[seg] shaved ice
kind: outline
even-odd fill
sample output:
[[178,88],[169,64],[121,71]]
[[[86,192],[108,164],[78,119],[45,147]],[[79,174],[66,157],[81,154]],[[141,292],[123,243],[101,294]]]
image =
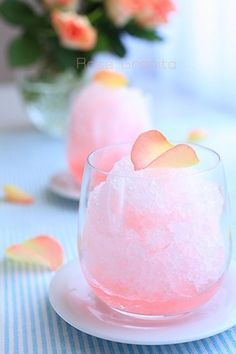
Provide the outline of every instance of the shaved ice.
[[81,263],[83,271],[88,282],[98,297],[113,308],[136,314],[151,315],[169,315],[187,312],[205,303],[215,294],[221,283],[227,260],[224,240],[221,224],[224,200],[218,185],[201,174],[195,173],[193,168],[165,169],[144,169],[135,171],[130,157],[126,156],[116,163],[105,180],[98,185],[90,192],[81,247]]
[[68,136],[68,159],[70,170],[77,181],[81,182],[85,162],[89,154],[94,150],[113,143],[120,143],[133,142],[141,132],[150,128],[151,120],[146,96],[140,90],[130,87],[124,87],[114,88],[95,82],[91,82],[79,94],[74,103],[71,113]]

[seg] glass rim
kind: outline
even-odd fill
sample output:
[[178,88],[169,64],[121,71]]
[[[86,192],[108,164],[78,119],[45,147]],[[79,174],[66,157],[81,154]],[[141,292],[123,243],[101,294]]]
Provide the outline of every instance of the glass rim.
[[[184,142],[180,142],[172,141],[173,144],[185,144],[192,147],[196,147],[208,152],[209,153],[215,156],[217,160],[215,164],[213,166],[197,171],[196,170],[189,174],[185,176],[188,176],[202,174],[210,172],[216,170],[222,163],[222,159],[219,153],[218,153],[214,150],[213,149],[200,144]],[[91,161],[92,157],[97,153],[107,149],[121,146],[132,146],[132,143],[115,143],[113,144],[105,145],[105,146],[95,149],[88,155],[86,161],[89,166],[90,167],[98,173],[108,176],[111,174],[111,169],[110,171],[106,171],[100,168],[95,166]],[[130,177],[129,175],[115,174],[112,175],[119,177],[126,178]],[[185,167],[181,168],[183,171],[193,167],[191,166],[189,167]],[[169,167],[171,168],[164,168],[170,170],[178,169],[180,170],[180,168],[173,168]],[[138,177],[143,178],[143,176],[135,176]],[[163,167],[162,170],[164,170]],[[142,170],[137,170],[140,171]],[[149,176],[152,177],[154,176]]]

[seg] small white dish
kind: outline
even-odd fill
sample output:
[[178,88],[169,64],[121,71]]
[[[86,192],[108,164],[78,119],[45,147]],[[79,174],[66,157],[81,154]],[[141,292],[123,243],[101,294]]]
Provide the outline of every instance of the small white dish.
[[195,312],[177,320],[162,321],[148,320],[141,320],[121,314],[111,309],[93,295],[86,282],[82,274],[79,261],[75,260],[61,268],[54,276],[51,282],[49,292],[49,298],[52,306],[59,316],[74,327],[86,333],[100,338],[117,342],[132,344],[153,345],[158,345],[182,343],[206,338],[220,333],[236,325],[236,262],[232,262],[221,288],[212,300]]
[[80,196],[80,192],[81,186],[76,182],[74,178],[70,173],[66,171],[62,171],[58,173],[54,175],[53,175],[49,181],[48,187],[50,191],[59,196],[68,199],[76,201],[78,201]]

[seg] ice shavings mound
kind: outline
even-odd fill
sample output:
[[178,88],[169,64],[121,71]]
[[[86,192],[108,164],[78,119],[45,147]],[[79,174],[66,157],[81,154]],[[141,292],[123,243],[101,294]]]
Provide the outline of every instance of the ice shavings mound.
[[107,179],[95,188],[90,194],[83,238],[82,266],[87,279],[98,295],[112,306],[132,312],[150,314],[159,311],[170,313],[181,310],[187,310],[204,302],[214,293],[213,287],[220,279],[225,267],[225,248],[224,241],[220,226],[220,222],[223,206],[223,198],[217,185],[213,182],[204,178],[201,174],[193,174],[193,169],[146,169],[135,171],[129,157],[125,157],[115,164]]
[[80,93],[74,102],[71,114],[68,144],[68,156],[70,168],[77,181],[81,182],[85,162],[88,155],[94,150],[110,144],[125,142],[133,142],[138,134],[150,127],[151,122],[147,98],[141,91],[135,88],[127,87],[122,87],[118,89],[113,89],[95,82],[88,84]]

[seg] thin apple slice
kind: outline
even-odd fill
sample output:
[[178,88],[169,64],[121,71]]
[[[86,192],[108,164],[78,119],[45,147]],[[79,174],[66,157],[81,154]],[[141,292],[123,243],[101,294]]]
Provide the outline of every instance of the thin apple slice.
[[148,166],[149,164],[174,146],[168,141],[162,133],[156,130],[151,130],[141,134],[137,139],[134,144],[132,148],[131,155],[131,159],[133,163],[135,170],[139,170],[144,168]]
[[3,187],[4,195],[4,200],[8,202],[26,204],[32,204],[34,201],[33,197],[27,193],[23,190],[13,185],[9,184],[8,184]]
[[93,77],[93,80],[97,82],[99,82],[110,87],[115,88],[124,87],[128,85],[128,82],[126,77],[122,74],[115,71],[107,70],[100,70],[102,71],[98,71]]
[[6,254],[8,258],[14,261],[25,263],[37,264],[42,265],[52,270],[55,270],[60,267],[63,263],[63,250],[60,244],[57,240],[50,236],[45,235],[41,235],[26,241],[21,244],[17,244],[9,247],[6,251]]
[[194,150],[189,146],[185,144],[179,144],[167,151],[150,163],[147,167],[148,168],[181,168],[193,166],[199,162],[198,158]]

